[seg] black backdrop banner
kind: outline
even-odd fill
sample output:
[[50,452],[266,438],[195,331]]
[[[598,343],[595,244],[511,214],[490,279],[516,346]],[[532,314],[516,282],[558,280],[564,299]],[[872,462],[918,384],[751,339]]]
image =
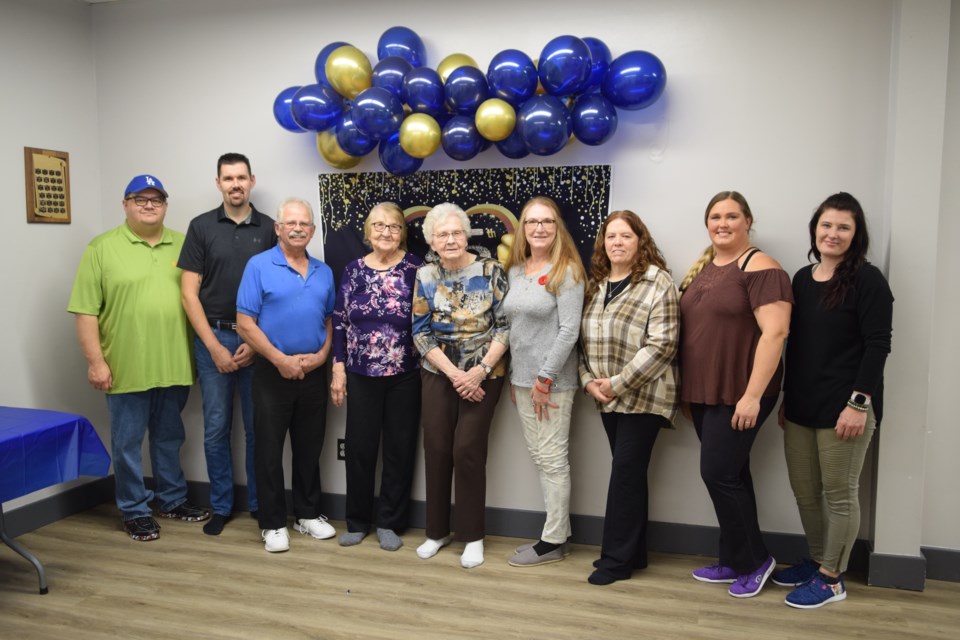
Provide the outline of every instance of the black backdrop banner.
[[408,227],[408,251],[430,261],[430,247],[423,237],[421,227],[424,216],[436,204],[450,202],[459,206],[469,215],[473,234],[469,243],[472,250],[504,260],[513,240],[522,207],[530,197],[541,195],[549,196],[558,203],[585,266],[589,264],[596,232],[608,212],[611,171],[610,165],[419,171],[407,177],[397,177],[384,172],[321,174],[317,177],[325,259],[339,281],[345,265],[371,251],[363,242],[363,222],[371,209],[380,202],[389,201],[396,203],[404,212]]

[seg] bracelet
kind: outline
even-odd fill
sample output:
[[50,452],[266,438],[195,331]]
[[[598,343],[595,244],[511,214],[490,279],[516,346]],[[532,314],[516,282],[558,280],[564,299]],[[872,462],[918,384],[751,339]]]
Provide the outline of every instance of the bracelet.
[[852,400],[847,400],[847,406],[857,411],[862,412],[867,412],[869,408],[868,405],[861,404],[853,402]]
[[550,388],[548,387],[544,387],[538,382],[534,384],[534,388],[541,393],[548,395],[550,394]]

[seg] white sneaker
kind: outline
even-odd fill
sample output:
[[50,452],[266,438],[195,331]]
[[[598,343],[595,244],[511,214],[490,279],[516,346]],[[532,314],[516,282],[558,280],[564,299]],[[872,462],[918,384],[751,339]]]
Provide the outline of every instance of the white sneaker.
[[289,536],[287,528],[283,528],[270,530],[263,530],[261,535],[264,542],[264,546],[266,551],[271,553],[284,552],[289,550]]
[[302,534],[308,534],[317,539],[328,539],[336,536],[336,531],[333,526],[328,523],[326,517],[322,515],[314,519],[298,519],[295,529]]

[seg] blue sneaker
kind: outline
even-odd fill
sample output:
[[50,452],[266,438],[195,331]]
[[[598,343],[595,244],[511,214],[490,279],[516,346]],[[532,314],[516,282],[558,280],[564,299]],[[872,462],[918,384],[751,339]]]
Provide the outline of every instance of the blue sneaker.
[[738,576],[727,592],[732,596],[739,598],[749,598],[758,595],[776,565],[775,559],[770,555],[767,560],[757,569],[751,573]]
[[815,576],[807,582],[799,586],[786,596],[785,602],[788,606],[805,609],[818,608],[829,603],[844,600],[847,596],[843,580],[841,575],[838,583],[832,585],[825,582],[822,575],[818,571]]
[[711,583],[733,583],[737,577],[737,573],[731,568],[718,564],[706,566],[692,571],[692,576],[699,581]]
[[818,572],[820,565],[811,559],[805,558],[800,562],[787,568],[773,573],[770,579],[774,583],[781,586],[792,587],[796,587],[801,585],[813,578]]

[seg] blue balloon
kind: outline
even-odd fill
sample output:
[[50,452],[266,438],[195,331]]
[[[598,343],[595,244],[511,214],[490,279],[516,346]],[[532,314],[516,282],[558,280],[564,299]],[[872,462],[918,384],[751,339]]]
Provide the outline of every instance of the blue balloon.
[[610,50],[604,42],[594,37],[585,37],[581,39],[588,47],[591,53],[592,63],[591,71],[587,85],[584,89],[584,92],[588,92],[599,91],[602,80],[610,64],[612,57]]
[[395,26],[386,30],[379,39],[377,47],[378,61],[390,56],[397,56],[404,59],[416,68],[424,66],[427,61],[424,44],[419,36],[411,29],[401,26]]
[[597,94],[584,94],[577,99],[572,112],[572,125],[573,133],[577,139],[585,144],[594,146],[602,144],[611,138],[617,130],[618,118],[616,110],[612,103],[601,95]]
[[292,98],[291,109],[294,120],[303,128],[315,131],[323,131],[336,125],[343,107],[343,99],[331,86],[322,84],[312,84],[301,87]]
[[448,156],[455,160],[464,161],[471,159],[483,150],[484,141],[477,130],[474,118],[463,115],[458,115],[452,117],[443,127],[441,137],[441,145]]
[[495,97],[505,100],[516,108],[535,94],[538,82],[538,72],[531,59],[521,51],[513,49],[509,49],[500,52],[493,57],[487,71],[487,77],[491,91]]
[[401,99],[405,76],[413,69],[409,62],[404,59],[397,56],[388,56],[379,61],[373,68],[371,79],[372,86],[386,89],[392,93],[399,99]]
[[570,137],[570,122],[568,112],[562,101],[557,97],[550,95],[541,95],[530,99],[521,106],[518,112],[516,127],[527,149],[532,153],[543,156],[555,153],[564,147]]
[[446,104],[451,110],[460,115],[473,115],[481,103],[490,97],[489,89],[485,75],[479,69],[469,66],[462,66],[453,70],[449,75],[444,86]]
[[652,53],[637,50],[625,53],[613,60],[602,81],[601,88],[603,95],[617,107],[632,110],[642,109],[654,103],[664,91],[667,78],[665,69],[661,61]]
[[584,41],[574,36],[564,35],[553,39],[542,50],[539,60],[539,79],[547,93],[558,96],[575,95],[583,91],[589,82],[592,65],[590,49]]
[[346,110],[341,116],[339,121],[336,126],[336,135],[337,141],[341,149],[349,155],[359,157],[364,156],[372,151],[378,144],[378,140],[361,132],[352,119],[351,110]]
[[445,95],[444,90],[444,85],[438,73],[434,70],[427,67],[419,67],[407,73],[404,79],[402,93],[402,99],[415,113],[424,113],[433,117],[439,115],[444,108]]
[[317,57],[315,63],[315,74],[318,84],[330,84],[326,76],[325,67],[326,62],[330,54],[336,49],[342,46],[348,46],[348,43],[337,41],[339,42],[333,42],[322,48]]
[[518,128],[515,128],[511,135],[505,139],[495,143],[499,151],[508,158],[517,159],[527,156],[529,152],[521,136]]
[[354,101],[350,111],[352,120],[360,132],[377,140],[382,140],[398,130],[402,122],[404,113],[402,104],[399,99],[386,89],[375,87],[371,87],[361,92]]
[[273,104],[273,113],[276,120],[280,126],[289,131],[300,133],[306,130],[299,125],[293,117],[291,108],[293,97],[301,87],[299,86],[293,86],[285,89],[279,93]]
[[394,133],[389,137],[380,142],[379,153],[379,158],[382,166],[390,173],[396,176],[406,176],[411,174],[418,170],[423,163],[423,159],[416,158],[406,153],[402,148],[399,141],[399,133]]

